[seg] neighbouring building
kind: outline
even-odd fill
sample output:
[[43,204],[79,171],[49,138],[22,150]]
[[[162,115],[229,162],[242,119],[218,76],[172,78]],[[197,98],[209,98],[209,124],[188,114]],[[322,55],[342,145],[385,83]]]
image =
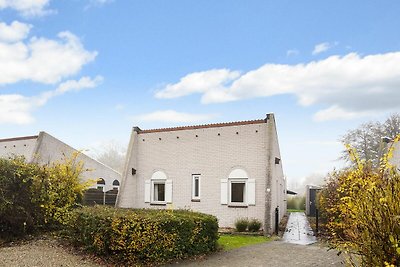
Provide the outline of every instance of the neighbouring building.
[[[257,218],[263,223],[265,233],[272,233],[275,229],[275,222],[280,220],[286,212],[286,183],[283,173],[274,114],[268,114],[265,119],[193,126],[146,130],[134,126],[131,136],[119,195],[117,201],[117,206],[128,208],[158,208],[189,209],[218,216],[220,227],[233,227],[235,221],[239,218]],[[277,208],[279,216],[275,217]]]
[[306,188],[306,206],[306,215],[309,216],[315,217],[316,215],[316,211],[318,207],[317,205],[318,193],[322,188],[323,187],[312,185],[307,185]]
[[390,162],[396,166],[400,172],[400,142],[395,142],[397,143],[390,143],[389,146],[392,145],[393,145],[393,154],[391,160],[390,158]]
[[[27,162],[36,162],[40,164],[47,164],[53,162],[62,160],[63,158],[71,156],[76,150],[58,139],[45,132],[41,132],[37,135],[4,139],[0,139],[0,157],[9,157],[14,155],[19,156],[24,156]],[[107,166],[88,156],[82,153],[79,153],[78,160],[84,162],[84,168],[90,170],[83,173],[81,178],[84,180],[92,179],[97,180],[97,184],[95,184],[91,187],[100,189],[105,192],[110,190],[119,188],[121,178],[121,174]]]

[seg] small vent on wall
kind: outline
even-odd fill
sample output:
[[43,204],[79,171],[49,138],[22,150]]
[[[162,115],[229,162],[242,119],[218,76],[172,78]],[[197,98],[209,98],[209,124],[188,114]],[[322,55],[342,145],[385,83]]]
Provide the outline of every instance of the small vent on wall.
[[132,170],[132,175],[135,175],[136,173],[136,169],[132,168],[131,172]]
[[281,160],[280,158],[275,157],[275,164],[279,164]]

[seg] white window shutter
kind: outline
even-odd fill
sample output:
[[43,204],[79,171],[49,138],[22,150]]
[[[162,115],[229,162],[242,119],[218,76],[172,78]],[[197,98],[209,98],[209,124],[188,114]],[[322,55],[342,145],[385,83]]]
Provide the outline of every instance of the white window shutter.
[[172,203],[172,191],[173,193],[172,184],[172,180],[166,180],[165,185],[165,199],[167,203]]
[[228,203],[228,180],[226,179],[221,179],[221,204],[223,205],[227,205]]
[[247,204],[250,205],[255,205],[256,203],[256,194],[255,179],[248,179],[247,184]]
[[149,203],[151,200],[151,182],[150,180],[146,180],[145,183],[144,199],[145,203]]

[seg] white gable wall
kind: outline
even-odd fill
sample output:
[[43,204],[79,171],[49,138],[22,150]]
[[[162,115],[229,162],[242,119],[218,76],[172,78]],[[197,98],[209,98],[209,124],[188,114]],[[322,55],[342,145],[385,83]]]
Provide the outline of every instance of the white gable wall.
[[[265,222],[267,162],[267,138],[276,138],[276,136],[267,134],[267,127],[267,123],[241,125],[171,131],[144,133],[134,131],[128,154],[126,168],[118,206],[140,208],[186,208],[218,216],[220,226],[233,226],[236,219],[240,217],[255,218]],[[221,205],[221,179],[228,179],[229,174],[236,168],[242,168],[248,175],[250,179],[255,179],[255,199],[256,205],[250,205],[246,207],[230,207],[226,205]],[[145,193],[146,183],[156,171],[163,171],[172,182],[172,204],[164,206],[155,206],[145,202]],[[200,202],[192,202],[192,174],[201,174],[201,195]],[[271,210],[279,203],[283,207],[286,203],[278,199],[277,187],[275,184],[271,189],[271,194],[276,200],[272,205]],[[270,165],[275,169],[273,176],[280,182],[283,177],[281,166]],[[279,148],[275,139],[273,143],[273,153],[277,152],[279,158]],[[137,171],[135,175],[130,174],[133,165]],[[284,182],[281,188],[283,193]],[[274,161],[275,156],[271,156]]]
[[34,152],[37,138],[22,139],[22,138],[19,140],[14,140],[10,139],[10,141],[0,141],[0,157],[11,157],[15,155],[20,156],[24,156],[27,161],[31,160]]
[[[39,135],[35,161],[36,161],[42,164],[46,164],[50,162],[61,161],[66,157],[64,156],[70,157],[74,153],[78,151],[71,147],[54,137],[42,131]],[[81,153],[78,157],[78,160],[84,162],[84,168],[90,170],[82,174],[82,177],[85,181],[90,179],[95,180],[102,178],[106,181],[105,190],[106,191],[113,189],[112,183],[115,180],[121,181],[121,175],[117,172],[105,165]],[[92,187],[96,188],[96,183]]]

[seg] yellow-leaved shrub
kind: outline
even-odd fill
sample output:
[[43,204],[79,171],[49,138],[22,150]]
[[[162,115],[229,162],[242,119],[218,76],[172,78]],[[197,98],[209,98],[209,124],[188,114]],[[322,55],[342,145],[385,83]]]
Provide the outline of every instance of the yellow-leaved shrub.
[[[382,158],[379,168],[373,168],[367,162],[359,160],[354,150],[348,148],[351,156],[355,163],[355,167],[332,173],[328,179],[326,185],[320,193],[319,202],[322,218],[325,222],[330,243],[334,247],[345,253],[349,263],[353,266],[400,266],[400,175],[398,169],[389,163],[389,159],[393,153],[392,148]],[[394,142],[400,141],[398,136]]]

